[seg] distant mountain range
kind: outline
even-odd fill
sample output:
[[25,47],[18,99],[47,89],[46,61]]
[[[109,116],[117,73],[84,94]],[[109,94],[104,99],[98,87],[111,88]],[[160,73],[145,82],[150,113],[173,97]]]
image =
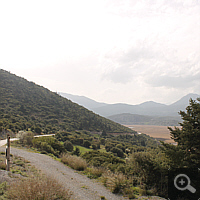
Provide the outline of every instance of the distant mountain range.
[[120,103],[114,104],[99,103],[89,98],[83,96],[73,95],[65,93],[58,93],[64,97],[69,99],[74,102],[85,107],[90,110],[100,115],[122,124],[138,124],[161,125],[178,125],[181,119],[178,113],[180,110],[184,110],[189,104],[189,99],[191,98],[195,100],[200,97],[200,95],[196,94],[189,94],[183,97],[179,100],[171,105],[167,105],[151,101],[144,102],[138,105],[133,105]]

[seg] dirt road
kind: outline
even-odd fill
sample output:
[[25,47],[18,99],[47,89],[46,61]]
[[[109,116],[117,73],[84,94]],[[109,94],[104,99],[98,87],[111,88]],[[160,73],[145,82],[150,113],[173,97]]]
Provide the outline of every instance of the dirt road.
[[[20,156],[26,159],[27,160],[38,169],[48,176],[50,176],[54,178],[55,179],[67,189],[68,189],[73,192],[72,199],[75,200],[100,200],[100,197],[103,196],[108,200],[121,200],[125,199],[124,197],[117,195],[116,195],[112,193],[99,183],[95,180],[90,179],[83,175],[78,174],[77,172],[68,167],[61,163],[46,155],[36,153],[32,153],[24,150],[13,148],[11,148],[11,153],[14,155]],[[5,151],[5,147],[0,147],[0,151]]]

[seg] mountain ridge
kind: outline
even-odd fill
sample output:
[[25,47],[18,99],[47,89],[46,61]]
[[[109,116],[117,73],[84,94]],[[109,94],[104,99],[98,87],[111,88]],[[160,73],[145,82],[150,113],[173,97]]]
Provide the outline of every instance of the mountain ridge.
[[32,130],[36,129],[42,131],[44,133],[54,133],[58,131],[84,130],[91,131],[95,131],[100,132],[104,130],[107,132],[132,132],[132,129],[127,129],[123,126],[119,124],[100,116],[89,110],[53,92],[47,89],[32,82],[30,82],[23,78],[19,77],[4,70],[0,69],[0,131],[9,129],[15,133],[20,130]]
[[[103,103],[97,104],[99,103],[95,101],[96,107],[91,106],[87,104],[88,109],[89,109],[98,114],[113,120],[113,115],[116,119],[116,115],[120,115],[125,113],[135,115],[150,116],[155,118],[156,117],[165,117],[165,121],[168,117],[169,121],[167,122],[166,120],[166,124],[170,124],[173,120],[176,125],[180,119],[178,112],[181,110],[185,110],[185,109],[189,104],[189,99],[191,98],[196,100],[196,98],[200,97],[200,95],[191,93],[187,95],[186,95],[177,101],[169,105],[159,103],[152,101],[143,102],[143,103],[135,105],[128,104],[122,103],[109,104]],[[71,95],[71,99],[66,92],[64,96],[68,96],[70,100],[74,101]],[[77,100],[77,103],[82,104],[80,105],[84,106],[84,103],[80,101],[78,102]],[[119,121],[116,122],[123,124],[122,121],[117,120]],[[173,118],[171,122],[170,117],[174,117]],[[75,96],[77,95],[72,95]]]

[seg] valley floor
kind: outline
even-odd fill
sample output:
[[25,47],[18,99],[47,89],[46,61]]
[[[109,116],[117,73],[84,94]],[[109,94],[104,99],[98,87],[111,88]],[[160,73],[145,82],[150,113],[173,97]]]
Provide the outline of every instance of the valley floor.
[[148,135],[158,140],[159,140],[169,143],[175,144],[174,139],[173,141],[170,137],[170,132],[167,127],[168,126],[163,126],[147,125],[124,125],[127,127],[131,128],[133,130],[137,131],[139,133],[143,133]]

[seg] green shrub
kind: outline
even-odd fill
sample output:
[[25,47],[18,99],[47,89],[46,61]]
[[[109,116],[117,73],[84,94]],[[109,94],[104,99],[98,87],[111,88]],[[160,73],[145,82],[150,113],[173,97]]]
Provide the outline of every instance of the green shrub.
[[91,144],[88,140],[86,140],[83,142],[83,146],[87,148],[90,148]]
[[38,138],[34,138],[32,142],[33,143],[33,147],[34,147],[40,150],[40,151],[50,153],[55,155],[56,156],[57,156],[62,153],[66,151],[65,150],[64,145],[59,142],[56,138],[50,137],[40,137]]
[[74,151],[73,150],[72,155],[80,156],[81,153],[79,148],[77,146]]
[[122,149],[115,147],[113,147],[110,151],[117,154],[118,157],[124,158],[124,154],[122,150]]
[[33,133],[31,132],[19,131],[17,135],[16,136],[18,139],[19,137],[19,143],[23,145],[25,145],[32,146],[32,142],[34,138],[33,135]]
[[89,164],[94,166],[97,167],[106,167],[110,166],[111,169],[112,167],[112,171],[115,171],[120,164],[125,164],[125,161],[109,153],[105,152],[93,151],[88,151],[90,152],[85,152],[82,156]]
[[72,152],[73,150],[73,144],[69,141],[65,141],[64,144],[64,148],[68,151]]
[[7,185],[8,187],[7,182],[4,182],[0,184],[0,197],[6,193]]

